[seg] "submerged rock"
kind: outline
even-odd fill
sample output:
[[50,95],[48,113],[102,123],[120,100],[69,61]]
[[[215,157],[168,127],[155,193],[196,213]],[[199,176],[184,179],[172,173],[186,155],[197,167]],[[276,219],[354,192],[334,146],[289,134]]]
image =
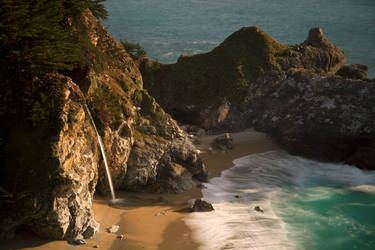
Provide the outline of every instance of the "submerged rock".
[[207,212],[212,211],[214,210],[213,206],[209,203],[205,201],[200,199],[196,199],[192,208],[192,211],[195,212]]

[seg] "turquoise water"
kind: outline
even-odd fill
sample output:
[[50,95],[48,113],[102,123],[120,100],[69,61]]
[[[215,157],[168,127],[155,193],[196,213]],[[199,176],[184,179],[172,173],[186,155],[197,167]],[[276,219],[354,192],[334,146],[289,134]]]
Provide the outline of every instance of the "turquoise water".
[[302,178],[294,185],[282,188],[278,195],[274,197],[273,204],[277,213],[288,226],[290,230],[290,238],[297,242],[299,242],[304,249],[330,249],[334,250],[351,249],[375,249],[375,172],[365,172],[349,166],[315,163],[312,160],[307,163],[308,168]]
[[180,54],[191,54],[209,51],[221,42],[229,35],[243,26],[258,26],[278,40],[287,44],[296,44],[302,42],[307,36],[308,30],[312,27],[318,26],[322,27],[326,37],[344,50],[348,59],[348,63],[363,63],[371,67],[370,75],[375,78],[375,0],[369,0],[218,0],[107,0],[105,4],[109,13],[109,17],[105,24],[116,38],[141,43],[147,51],[150,58],[156,59],[169,63],[175,62]]
[[[215,211],[210,213],[196,213],[190,216],[186,221],[189,226],[193,228],[195,239],[201,244],[203,249],[263,249],[267,250],[278,249],[333,250],[358,249],[365,250],[375,249],[375,171],[364,171],[348,165],[323,163],[290,155],[284,152],[273,151],[261,154],[251,155],[234,160],[235,167],[223,172],[220,177],[211,179],[206,188],[202,190],[203,198],[213,204]],[[253,209],[258,205],[264,210],[263,214]]]
[[[351,191],[339,189],[331,189],[323,187],[308,189],[293,189],[294,195],[286,198],[284,206],[280,206],[279,209],[283,209],[284,222],[295,231],[290,238],[300,241],[302,246],[306,249],[375,249],[375,218],[374,214],[375,210],[375,196],[361,191]],[[309,196],[317,196],[310,200]]]

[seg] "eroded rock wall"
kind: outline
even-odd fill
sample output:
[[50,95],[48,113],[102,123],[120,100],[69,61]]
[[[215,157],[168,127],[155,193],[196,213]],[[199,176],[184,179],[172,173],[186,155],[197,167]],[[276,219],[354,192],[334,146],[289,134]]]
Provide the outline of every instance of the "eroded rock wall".
[[[1,169],[6,172],[7,181],[1,181],[6,195],[2,197],[0,204],[1,215],[0,222],[0,232],[1,238],[12,238],[18,226],[42,236],[57,239],[69,239],[79,236],[91,237],[100,227],[95,220],[91,205],[98,176],[98,164],[99,154],[97,142],[93,139],[95,134],[84,110],[84,97],[78,86],[69,78],[58,74],[50,74],[40,78],[34,79],[28,102],[32,102],[30,106],[25,106],[28,115],[15,122],[15,126],[6,128],[11,135],[5,139],[5,150],[8,157]],[[22,134],[22,138],[16,138]]]
[[[322,160],[343,162],[355,165],[362,168],[375,169],[374,160],[375,146],[374,142],[375,126],[374,120],[375,116],[375,97],[375,83],[354,79],[344,79],[338,76],[309,78],[303,78],[284,75],[283,79],[276,80],[276,86],[267,86],[260,80],[259,86],[249,90],[248,100],[248,108],[246,117],[250,119],[248,124],[261,131],[267,132],[277,138],[281,144],[287,148],[290,152]],[[257,93],[262,93],[262,96],[257,96]]]
[[49,74],[37,77],[28,83],[19,84],[15,82],[0,83],[5,92],[0,99],[0,114],[3,120],[0,132],[1,159],[0,238],[12,238],[17,228],[23,228],[44,237],[56,239],[73,239],[77,237],[91,237],[99,228],[91,207],[94,193],[97,189],[105,195],[108,191],[108,184],[94,129],[84,108],[85,104],[89,107],[103,142],[115,188],[144,192],[162,192],[175,193],[185,191],[194,185],[193,179],[204,180],[207,176],[205,168],[194,146],[189,143],[185,134],[173,120],[142,87],[142,77],[134,61],[121,45],[110,35],[102,24],[87,9],[78,25],[71,23],[72,35],[78,36],[77,40],[83,43],[83,51],[90,60],[70,71]]

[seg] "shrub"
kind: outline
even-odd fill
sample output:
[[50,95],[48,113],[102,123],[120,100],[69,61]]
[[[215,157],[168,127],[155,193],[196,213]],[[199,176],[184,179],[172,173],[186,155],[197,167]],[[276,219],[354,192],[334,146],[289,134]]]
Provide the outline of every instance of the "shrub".
[[128,53],[135,57],[136,58],[141,58],[146,56],[147,52],[143,49],[139,43],[133,43],[126,41],[120,40],[120,41],[122,45]]

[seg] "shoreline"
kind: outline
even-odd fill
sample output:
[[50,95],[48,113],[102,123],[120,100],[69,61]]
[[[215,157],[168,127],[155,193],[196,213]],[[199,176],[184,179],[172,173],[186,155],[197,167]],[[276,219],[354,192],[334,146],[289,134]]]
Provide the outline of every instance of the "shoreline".
[[[191,213],[186,212],[187,208],[191,207],[193,200],[202,197],[201,188],[195,187],[183,194],[157,194],[118,192],[116,196],[126,201],[122,203],[109,206],[105,197],[96,195],[93,200],[93,208],[96,220],[101,224],[100,231],[91,239],[86,240],[87,244],[79,246],[70,245],[65,241],[50,241],[36,238],[26,234],[17,235],[15,239],[10,241],[5,244],[6,249],[53,249],[57,250],[86,249],[92,249],[95,245],[102,249],[125,249],[136,250],[140,249],[155,250],[159,249],[168,250],[194,250],[200,248],[194,239],[194,233],[183,220]],[[219,152],[215,151],[209,152],[210,143],[219,135],[199,137],[201,144],[196,146],[201,152],[202,159],[206,166],[210,179],[219,176],[221,172],[234,166],[232,160],[251,154],[260,153],[277,149],[277,145],[263,133],[257,132],[252,129],[247,129],[241,132],[231,134],[233,141],[233,149]],[[116,234],[106,233],[106,228],[113,226],[117,225],[121,226]],[[123,240],[116,238],[121,234],[125,236]]]

